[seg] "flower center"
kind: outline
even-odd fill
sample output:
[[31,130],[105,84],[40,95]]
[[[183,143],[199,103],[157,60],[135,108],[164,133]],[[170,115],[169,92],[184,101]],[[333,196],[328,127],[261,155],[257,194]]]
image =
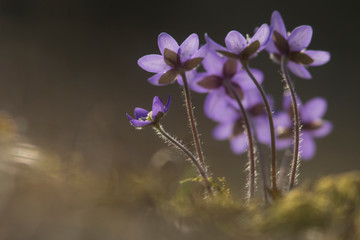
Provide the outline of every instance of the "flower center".
[[146,116],[145,121],[153,121],[152,116],[152,111],[151,111],[147,114],[147,118]]

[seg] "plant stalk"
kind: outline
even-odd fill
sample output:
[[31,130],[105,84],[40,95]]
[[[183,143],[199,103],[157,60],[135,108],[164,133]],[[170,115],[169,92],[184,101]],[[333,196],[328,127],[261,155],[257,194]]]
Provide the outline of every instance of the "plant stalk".
[[167,140],[173,145],[179,149],[189,157],[191,161],[195,166],[200,175],[203,177],[206,187],[207,190],[209,195],[212,195],[212,191],[210,183],[205,170],[202,167],[194,155],[182,144],[174,138],[167,133],[159,123],[155,123],[154,126],[155,130],[158,132]]
[[242,116],[243,116],[246,132],[248,139],[248,144],[249,170],[249,177],[248,181],[249,185],[249,194],[248,192],[249,199],[253,199],[255,192],[255,152],[252,134],[251,130],[250,125],[246,111],[241,101],[239,96],[233,88],[229,80],[225,80],[225,85],[235,98],[240,108]]
[[181,70],[181,74],[183,81],[183,89],[185,98],[185,102],[187,110],[187,112],[190,124],[194,142],[198,158],[203,169],[207,172],[207,167],[205,163],[203,153],[199,136],[195,119],[191,100],[190,96],[190,92],[185,72]]
[[272,190],[277,192],[277,184],[276,177],[277,179],[276,162],[276,153],[275,136],[275,132],[273,120],[272,113],[269,102],[268,101],[265,93],[262,87],[258,82],[250,70],[247,62],[242,62],[242,64],[245,70],[256,86],[260,93],[262,97],[266,110],[269,122],[270,127],[271,143],[272,158],[271,159],[271,179],[272,187],[271,185]]
[[286,84],[286,87],[289,89],[292,101],[293,114],[294,128],[294,141],[293,160],[292,160],[290,177],[289,186],[289,190],[290,190],[294,187],[296,178],[299,159],[299,155],[300,135],[300,121],[299,116],[298,105],[296,96],[294,88],[292,83],[290,77],[288,70],[286,66],[288,60],[287,57],[282,56],[281,61],[281,68],[282,74]]

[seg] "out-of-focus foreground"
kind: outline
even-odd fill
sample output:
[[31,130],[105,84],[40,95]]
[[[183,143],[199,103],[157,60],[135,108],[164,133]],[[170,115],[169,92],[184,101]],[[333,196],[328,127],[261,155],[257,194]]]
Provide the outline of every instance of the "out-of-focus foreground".
[[[1,113],[0,133],[1,132],[0,187],[0,239],[47,239],[130,239],[134,240],[153,239],[302,239],[314,240],[360,239],[360,172],[354,172],[341,175],[325,177],[314,183],[308,182],[277,201],[272,205],[267,207],[260,201],[247,204],[243,201],[232,197],[224,179],[218,179],[219,188],[217,194],[212,198],[204,200],[201,193],[204,189],[195,181],[179,181],[194,174],[189,169],[175,161],[179,156],[169,149],[160,151],[153,158],[151,164],[147,167],[128,166],[125,172],[119,172],[115,167],[108,177],[94,174],[86,170],[81,155],[75,154],[65,162],[58,159],[56,155],[45,152],[28,143],[23,142],[17,134],[11,118]],[[170,158],[174,161],[163,161]]]

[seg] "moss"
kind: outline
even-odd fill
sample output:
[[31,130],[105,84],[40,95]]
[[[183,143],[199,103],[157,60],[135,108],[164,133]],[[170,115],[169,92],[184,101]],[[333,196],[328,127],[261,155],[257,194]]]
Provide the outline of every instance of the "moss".
[[[122,172],[115,170],[106,178],[87,171],[82,165],[83,157],[76,155],[71,162],[65,165],[57,158],[49,155],[32,168],[23,168],[16,177],[13,193],[9,198],[6,214],[7,219],[24,219],[22,224],[14,225],[14,232],[24,230],[33,219],[25,216],[32,216],[34,206],[29,203],[35,203],[39,212],[35,213],[37,222],[47,218],[48,225],[52,224],[50,216],[63,216],[65,222],[79,214],[79,210],[89,213],[80,221],[91,221],[91,230],[84,227],[83,231],[100,231],[104,227],[114,224],[115,218],[125,226],[136,227],[141,223],[141,236],[156,236],[160,228],[163,239],[296,239],[314,240],[360,239],[360,172],[353,172],[325,177],[313,183],[305,183],[288,193],[284,193],[280,198],[267,206],[260,200],[249,201],[233,197],[224,178],[212,178],[211,182],[215,193],[213,197],[205,197],[201,178],[192,178],[193,172],[184,172],[184,181],[164,184],[164,178],[156,172],[152,172],[147,169],[129,168]],[[98,212],[102,213],[101,222],[97,220]],[[18,209],[28,214],[22,217]],[[10,232],[13,225],[8,223],[7,227]],[[104,238],[108,234],[104,229]],[[87,216],[95,216],[91,220]],[[146,222],[142,222],[142,218],[146,218]],[[44,209],[39,206],[49,206]]]

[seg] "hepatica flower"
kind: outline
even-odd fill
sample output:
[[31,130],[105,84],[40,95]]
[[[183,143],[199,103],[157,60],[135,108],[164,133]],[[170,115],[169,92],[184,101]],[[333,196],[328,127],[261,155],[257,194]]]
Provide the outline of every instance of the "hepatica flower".
[[[300,117],[302,128],[302,142],[300,143],[301,155],[304,160],[310,159],[314,156],[316,151],[316,147],[315,142],[313,138],[320,138],[325,136],[329,134],[333,127],[329,121],[322,119],[327,109],[327,104],[326,100],[320,97],[317,97],[310,100],[306,103],[304,105],[300,105],[299,108]],[[291,102],[289,94],[284,94],[284,103],[285,111],[278,114],[275,121],[276,123],[277,139],[278,137],[277,146],[279,149],[287,147],[291,145],[292,141],[291,141],[293,129],[292,116],[292,111]]]
[[225,56],[234,58],[238,59],[242,62],[247,62],[251,58],[255,56],[259,52],[266,47],[270,36],[270,29],[267,24],[263,24],[255,33],[252,38],[245,38],[242,34],[237,31],[230,31],[227,35],[225,39],[226,48],[225,48],[218,44],[213,41],[213,40],[206,36],[207,41],[210,46],[217,51]]
[[142,108],[135,108],[134,114],[134,118],[132,117],[128,114],[126,114],[128,119],[130,120],[130,124],[134,126],[135,127],[140,129],[149,125],[153,125],[158,123],[162,117],[166,114],[170,106],[171,100],[170,95],[169,95],[167,104],[165,106],[163,103],[161,99],[157,96],[154,97],[151,111],[148,111]]
[[287,66],[291,72],[301,78],[310,79],[311,75],[305,67],[312,66],[318,66],[327,63],[330,59],[330,53],[326,51],[322,51],[306,50],[311,41],[313,32],[311,26],[303,25],[295,28],[291,33],[287,33],[282,17],[278,11],[274,11],[271,18],[272,37],[267,46],[266,49],[271,55],[276,62],[280,62],[281,57],[284,56],[288,58]]
[[219,123],[219,125],[214,129],[213,134],[214,138],[218,140],[229,140],[231,149],[235,154],[239,154],[243,153],[247,150],[248,146],[248,139],[246,134],[246,130],[244,126],[244,120],[241,114],[234,109],[233,110],[232,117],[223,122]]
[[179,74],[183,71],[188,71],[192,70],[198,66],[206,55],[207,49],[206,45],[199,49],[199,39],[197,34],[192,34],[179,46],[175,39],[166,33],[161,33],[158,38],[158,44],[161,55],[155,54],[146,55],[138,60],[138,65],[145,70],[156,74],[147,80],[154,85],[166,85],[176,80]]
[[[200,73],[196,76],[192,82],[192,85],[197,86],[197,88],[191,88],[195,91],[200,92],[209,92],[205,100],[205,112],[208,117],[218,121],[219,116],[226,118],[227,116],[224,111],[228,110],[226,106],[228,101],[233,102],[237,107],[237,103],[234,99],[234,97],[228,86],[231,85],[231,86],[243,102],[244,106],[247,106],[248,91],[255,89],[255,85],[243,69],[242,71],[237,61],[232,58],[222,57],[212,49],[210,49],[207,54],[202,63],[206,72]],[[258,78],[260,83],[263,81],[263,75],[261,71],[253,68],[254,75]]]

